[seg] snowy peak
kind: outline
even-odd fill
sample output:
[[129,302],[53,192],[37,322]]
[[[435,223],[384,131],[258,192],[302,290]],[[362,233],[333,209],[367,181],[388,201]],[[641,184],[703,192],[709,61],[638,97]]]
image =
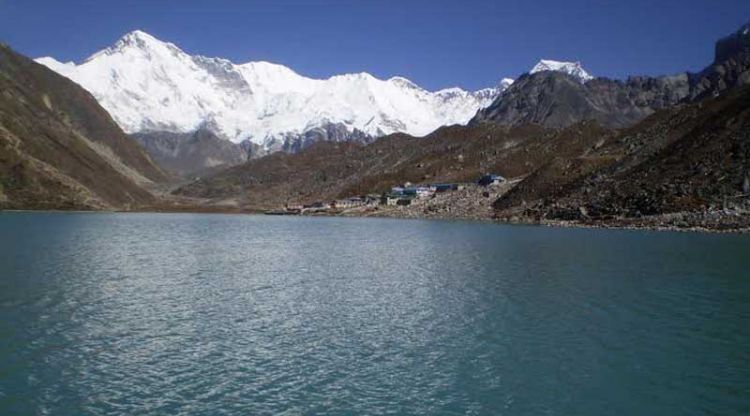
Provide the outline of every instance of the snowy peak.
[[531,70],[530,74],[546,71],[562,72],[570,75],[578,79],[582,84],[594,78],[588,72],[584,70],[580,62],[565,62],[541,59]]
[[167,42],[163,42],[149,34],[141,30],[137,29],[127,33],[121,37],[120,42],[144,42],[157,43],[162,44]]
[[396,76],[389,79],[388,78],[388,82],[392,83],[395,85],[405,88],[410,89],[421,90],[421,87],[420,87],[410,80],[406,78],[398,76]]
[[364,134],[373,137],[398,132],[419,136],[425,135],[443,125],[467,123],[478,109],[488,106],[510,82],[504,79],[497,87],[473,92],[454,87],[431,93],[402,76],[383,80],[364,72],[338,75],[325,79],[307,78],[282,65],[261,61],[236,64],[228,60],[188,54],[172,43],[162,41],[139,29],[123,36],[111,46],[93,55],[80,64],[62,63],[50,57],[36,60],[88,89],[126,132],[167,131],[177,133],[188,133],[208,124],[217,135],[235,142],[250,141],[272,151],[290,137],[304,136],[306,132],[332,125],[342,126],[350,133]]
[[514,83],[514,80],[510,78],[504,78],[500,81],[499,85],[499,89],[502,91],[506,90],[511,85]]
[[150,46],[161,46],[168,43],[162,41],[143,31],[139,30],[134,30],[124,35],[115,43],[114,47],[117,48],[129,47],[147,48]]
[[141,30],[134,30],[124,35],[113,45],[92,55],[83,62],[94,60],[103,55],[111,55],[119,53],[123,53],[133,52],[146,54],[167,52],[173,54],[184,54],[184,52],[172,43],[164,42]]

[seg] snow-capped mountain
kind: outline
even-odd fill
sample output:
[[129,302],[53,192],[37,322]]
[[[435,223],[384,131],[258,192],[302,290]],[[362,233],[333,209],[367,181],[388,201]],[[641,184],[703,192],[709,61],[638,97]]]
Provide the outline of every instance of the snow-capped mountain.
[[510,78],[503,78],[500,82],[497,88],[498,88],[502,91],[503,91],[508,88],[508,87],[514,83],[514,80]]
[[551,60],[546,60],[542,59],[531,70],[529,73],[532,74],[544,71],[553,71],[566,73],[576,78],[582,83],[584,83],[594,78],[588,72],[584,70],[580,62],[563,62]]
[[71,79],[90,91],[126,132],[165,131],[177,133],[191,132],[209,125],[219,135],[237,143],[248,140],[270,150],[276,150],[289,138],[332,126],[354,134],[375,137],[398,131],[421,137],[443,125],[467,123],[480,108],[490,104],[513,80],[505,79],[495,87],[472,92],[456,88],[430,92],[401,77],[380,80],[367,73],[338,75],[327,79],[313,79],[302,76],[284,66],[262,61],[236,64],[224,59],[189,55],[173,44],[161,41],[142,31],[135,31],[125,35],[112,46],[96,53],[80,64],[59,62],[51,57],[38,58],[38,62]]

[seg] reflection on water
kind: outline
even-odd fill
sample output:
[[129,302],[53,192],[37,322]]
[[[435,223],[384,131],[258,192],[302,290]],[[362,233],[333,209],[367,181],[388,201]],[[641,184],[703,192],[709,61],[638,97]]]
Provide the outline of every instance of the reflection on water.
[[750,413],[750,237],[744,236],[516,227],[460,222],[174,214],[84,214],[0,213],[0,414],[511,414],[738,414]]

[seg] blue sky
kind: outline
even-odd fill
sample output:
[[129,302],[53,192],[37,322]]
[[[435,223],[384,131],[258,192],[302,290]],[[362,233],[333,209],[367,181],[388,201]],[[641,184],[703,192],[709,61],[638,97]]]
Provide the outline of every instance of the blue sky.
[[48,0],[0,0],[0,39],[22,53],[34,57],[49,55],[64,61],[78,61],[116,41],[124,33],[139,28],[163,40],[171,41],[189,53],[225,57],[237,63],[260,59],[283,64],[306,76],[327,77],[338,73],[367,71],[383,79],[400,74],[431,90],[451,86],[476,89],[494,84],[503,77],[514,77],[528,70],[538,59],[579,60],[592,74],[620,79],[630,74],[655,75],[700,69],[712,60],[714,41],[750,20],[750,0],[599,0],[443,1],[439,0],[273,1],[214,0],[208,1],[124,0],[114,1]]

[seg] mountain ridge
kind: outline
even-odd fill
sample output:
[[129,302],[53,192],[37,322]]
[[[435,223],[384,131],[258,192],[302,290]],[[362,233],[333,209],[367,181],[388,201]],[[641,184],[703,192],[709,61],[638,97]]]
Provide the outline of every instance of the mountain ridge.
[[594,120],[609,128],[622,128],[631,126],[657,111],[681,103],[698,101],[711,96],[716,96],[730,89],[750,83],[750,22],[729,35],[716,41],[714,60],[698,73],[683,72],[676,74],[656,77],[642,76],[632,76],[624,80],[616,80],[600,77],[590,77],[578,63],[564,63],[542,60],[530,73],[522,75],[488,106],[480,110],[469,124],[488,122],[513,126],[528,123],[534,123],[549,127],[559,128],[587,120]]
[[388,135],[369,145],[317,143],[301,153],[273,155],[246,163],[182,186],[175,193],[181,196],[203,198],[209,204],[224,204],[243,209],[278,209],[285,204],[309,203],[385,191],[391,186],[408,181],[415,183],[469,182],[481,174],[495,173],[509,179],[503,191],[463,192],[448,198],[432,198],[408,207],[377,207],[358,214],[406,217],[478,218],[530,223],[744,230],[750,229],[750,84],[750,26],[718,43],[716,59],[703,72],[660,77],[633,76],[624,81],[595,78],[584,82],[569,72],[544,70],[520,76],[495,102],[467,126],[445,126],[418,140],[403,134]]
[[217,135],[235,142],[250,141],[271,151],[280,150],[291,135],[304,136],[307,131],[329,124],[341,124],[351,132],[360,131],[373,138],[396,132],[406,132],[416,136],[425,135],[441,125],[466,123],[479,108],[490,103],[508,83],[506,79],[493,87],[471,92],[454,87],[431,92],[400,76],[382,80],[365,73],[335,75],[326,79],[307,78],[284,66],[262,61],[235,64],[228,60],[187,54],[174,44],[161,41],[137,29],[125,35],[113,45],[93,54],[80,64],[59,62],[49,57],[38,58],[39,62],[77,82],[92,92],[126,132],[161,131],[187,133],[210,121],[217,126]]

